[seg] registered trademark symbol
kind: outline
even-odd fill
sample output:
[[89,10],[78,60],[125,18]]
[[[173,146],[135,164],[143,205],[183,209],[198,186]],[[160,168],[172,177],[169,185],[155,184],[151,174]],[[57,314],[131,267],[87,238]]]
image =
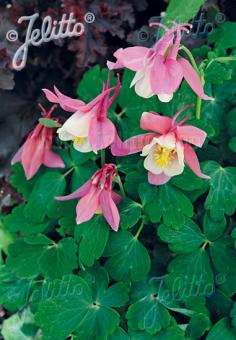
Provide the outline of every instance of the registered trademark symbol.
[[86,23],[93,23],[95,20],[95,16],[92,12],[88,12],[84,15],[84,19]]

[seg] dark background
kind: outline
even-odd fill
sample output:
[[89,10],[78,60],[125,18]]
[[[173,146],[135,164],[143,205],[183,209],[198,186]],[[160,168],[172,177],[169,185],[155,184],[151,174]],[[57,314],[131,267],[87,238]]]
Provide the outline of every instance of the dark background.
[[[134,0],[130,1],[120,0],[93,1],[67,0],[62,1],[24,0],[6,1],[0,0],[0,131],[0,175],[8,176],[10,159],[36,121],[40,114],[37,104],[41,102],[47,104],[41,90],[43,88],[51,88],[55,83],[65,94],[76,97],[76,89],[83,73],[93,65],[98,63],[102,66],[106,66],[106,60],[111,58],[113,53],[117,48],[135,45],[150,45],[154,42],[149,39],[148,22],[152,16],[159,16],[166,8],[169,2],[162,0]],[[95,14],[95,21],[90,24],[85,24],[85,33],[77,38],[69,38],[45,44],[38,47],[30,47],[26,67],[21,71],[12,70],[11,59],[19,45],[25,40],[26,25],[16,23],[18,18],[23,15],[40,14],[40,19],[36,22],[39,28],[42,18],[49,14],[54,18],[60,19],[62,13],[74,13],[79,22],[84,22],[84,13],[91,12]],[[236,0],[209,0],[202,6],[202,11],[209,19],[212,12],[219,11],[225,14],[226,20],[236,20]],[[16,29],[19,34],[19,42],[9,42],[6,38],[6,32],[11,29]],[[193,47],[203,43],[206,36],[199,34],[199,38],[188,42]]]

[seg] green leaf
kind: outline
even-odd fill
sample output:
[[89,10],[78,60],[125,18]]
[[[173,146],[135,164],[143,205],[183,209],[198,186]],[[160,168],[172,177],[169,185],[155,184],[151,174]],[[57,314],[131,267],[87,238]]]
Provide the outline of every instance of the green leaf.
[[70,147],[70,154],[72,161],[71,167],[72,165],[77,166],[81,165],[85,163],[90,159],[96,160],[96,156],[93,152],[83,153],[77,151],[73,146],[73,144],[71,144]]
[[12,186],[16,188],[18,192],[20,192],[23,196],[23,197],[27,199],[29,196],[35,183],[39,176],[41,172],[41,169],[39,169],[39,170],[35,176],[32,179],[28,180],[26,179],[23,167],[22,167],[21,163],[17,163],[12,166],[12,174],[10,178],[10,182]]
[[206,340],[223,340],[221,339],[230,340],[235,340],[236,336],[235,332],[232,327],[228,318],[224,318],[220,320],[212,327],[212,328],[206,338]]
[[[122,86],[119,94],[118,101],[119,105],[125,112],[126,116],[128,116],[132,122],[135,122],[135,125],[139,126],[138,122],[141,116],[142,112],[149,111],[156,111],[158,101],[156,97],[154,96],[150,98],[143,98],[137,95],[134,89],[130,87],[131,82],[135,74],[132,70],[125,69],[122,78]],[[123,129],[121,137],[123,139],[127,139],[125,138],[131,137],[132,129],[127,129],[125,124],[125,129]],[[131,125],[129,121],[129,126]],[[122,119],[123,121],[123,116]]]
[[[17,314],[15,314],[4,320],[2,327],[2,331],[1,332],[4,338],[4,340],[31,340],[35,339],[35,335],[36,331],[34,325],[33,325],[34,321],[32,313],[28,310],[24,310],[22,314],[21,315]],[[26,326],[31,326],[31,325],[34,327],[30,327],[31,328],[31,332],[25,332],[25,330],[29,328],[29,327]]]
[[236,152],[236,137],[232,137],[229,142],[229,148],[234,152]]
[[150,297],[145,297],[130,306],[126,315],[128,322],[129,328],[132,330],[138,330],[136,329],[145,330],[150,334],[154,334],[159,331],[163,328],[165,328],[169,325],[170,321],[170,315],[168,311],[164,306],[159,303],[158,299]]
[[179,23],[183,22],[187,22],[194,17],[195,17],[199,10],[202,5],[204,4],[204,0],[189,0],[188,2],[188,6],[186,6],[185,1],[171,0],[167,8],[166,13],[165,21],[169,20],[173,20]]
[[55,171],[50,171],[41,176],[36,183],[29,197],[28,202],[24,210],[24,215],[33,223],[39,223],[43,222],[44,218],[45,218],[47,205],[52,201],[53,201],[56,196],[60,196],[64,194],[66,186],[66,182],[63,175]]
[[177,294],[181,297],[198,295],[203,296],[211,294],[214,288],[214,278],[209,258],[207,252],[201,248],[188,254],[179,255],[176,257],[169,263],[168,270],[171,273],[166,277],[165,282],[169,288],[173,289],[172,294]]
[[102,255],[104,251],[108,238],[109,233],[109,229],[107,223],[102,215],[96,215],[89,221],[81,224],[76,227],[75,233],[75,237],[79,244],[79,260],[86,266],[92,266],[95,260],[99,259]]
[[2,249],[7,255],[8,251],[8,246],[14,242],[14,239],[12,235],[6,229],[4,224],[2,222],[0,217],[0,253]]
[[39,264],[39,259],[44,251],[44,247],[42,245],[36,246],[29,245],[23,241],[20,240],[9,246],[9,255],[7,259],[7,264],[10,269],[18,276],[22,278],[30,278],[39,275],[40,271]]
[[[95,338],[104,339],[115,331],[119,323],[119,314],[111,306],[114,299],[110,291],[110,295],[111,303],[107,304],[105,301],[101,302],[101,293],[100,296],[100,300],[95,296],[93,298],[91,289],[83,278],[72,275],[64,277],[61,281],[55,281],[56,286],[54,286],[55,295],[51,295],[48,299],[40,303],[38,311],[36,314],[36,322],[42,329],[45,335],[49,336],[60,337],[63,339],[73,332],[81,339],[86,339],[91,340]],[[117,291],[113,290],[114,295],[118,293]],[[107,290],[103,293],[106,294]]]
[[145,210],[149,217],[152,222],[155,223],[160,221],[163,216],[163,221],[165,225],[169,226],[171,225],[175,226],[179,226],[183,224],[185,220],[185,216],[189,217],[193,217],[193,207],[191,202],[184,194],[184,193],[168,183],[159,187],[156,195],[154,199],[149,203],[145,205]]
[[226,119],[228,132],[229,132],[230,136],[235,136],[236,134],[236,108],[233,108],[227,115]]
[[61,124],[52,119],[48,118],[39,118],[39,123],[40,123],[44,126],[48,128],[57,128],[61,127]]
[[212,42],[213,42],[219,47],[226,49],[234,47],[236,47],[236,23],[234,22],[224,22],[215,29],[208,37],[208,39]]
[[106,249],[105,256],[111,257],[106,261],[106,267],[110,275],[114,280],[118,281],[125,280],[138,281],[144,278],[147,274],[150,268],[150,258],[146,249],[130,232],[124,231],[120,231],[116,233],[111,233]]
[[189,191],[197,190],[201,188],[203,185],[203,180],[195,175],[188,167],[185,167],[184,172],[178,176],[176,176],[172,177],[171,182],[173,184],[178,188],[182,190]]
[[211,257],[215,267],[216,267],[217,271],[221,272],[222,273],[236,273],[235,262],[236,264],[236,252],[234,248],[233,247],[233,243],[232,238],[229,237],[210,243],[210,247]]
[[198,339],[202,337],[205,333],[205,332],[209,330],[211,326],[211,322],[208,316],[201,313],[195,313],[191,318],[186,330],[186,335],[191,339]]
[[177,228],[171,227],[166,226],[163,224],[158,227],[158,234],[162,241],[169,243],[169,247],[173,252],[182,253],[187,253],[198,249],[200,245],[204,242],[205,238],[197,224],[196,224],[190,219],[186,218],[184,223],[181,227]]
[[0,266],[0,302],[4,307],[12,312],[22,309],[27,302],[28,296],[30,295],[32,286],[32,281],[24,279],[18,278],[11,272],[9,270],[6,266]]
[[108,340],[130,340],[130,337],[128,335],[122,328],[118,327],[116,331],[110,336],[109,335]]
[[[108,69],[106,68],[101,69],[99,65],[96,65],[93,67],[83,75],[83,77],[78,86],[77,93],[80,99],[84,100],[87,103],[93,99],[102,92],[102,81],[106,82],[107,81]],[[116,83],[115,78],[113,72],[111,72],[111,87],[115,85]]]
[[205,202],[205,209],[210,211],[210,215],[212,219],[217,221],[222,220],[225,214],[229,216],[233,214],[236,208],[236,167],[228,167],[224,168],[214,161],[210,161],[205,163],[204,168],[203,166],[204,173],[208,174],[211,178],[210,181],[210,190],[208,194],[207,198]]
[[29,235],[36,234],[40,232],[43,232],[48,226],[48,220],[43,223],[36,224],[34,225],[31,220],[26,218],[25,214],[24,216],[25,203],[14,208],[10,214],[5,217],[3,222],[6,229],[11,232],[15,233],[17,232],[21,232],[21,234],[26,236]]
[[45,250],[39,259],[39,266],[40,270],[46,277],[57,278],[61,277],[62,275],[69,274],[77,267],[77,258],[76,254],[77,248],[73,238],[64,238],[56,244],[52,244],[47,246]]
[[119,205],[120,221],[120,227],[125,230],[131,228],[138,222],[141,217],[142,211],[142,206],[138,203],[128,198],[124,198]]
[[232,73],[232,69],[227,65],[223,65],[219,63],[215,62],[212,62],[209,67],[208,66],[205,72],[205,80],[207,83],[216,84],[223,84],[224,81],[229,80],[231,79]]
[[209,212],[206,212],[203,219],[203,224],[204,234],[205,234],[207,239],[211,241],[214,241],[218,238],[223,235],[226,225],[227,221],[226,221],[225,217],[221,220],[217,221],[213,221],[210,216]]
[[91,177],[98,169],[96,163],[91,161],[89,161],[84,164],[75,167],[72,175],[71,184],[71,191],[74,191],[78,189],[78,187],[82,186],[87,180],[91,178]]

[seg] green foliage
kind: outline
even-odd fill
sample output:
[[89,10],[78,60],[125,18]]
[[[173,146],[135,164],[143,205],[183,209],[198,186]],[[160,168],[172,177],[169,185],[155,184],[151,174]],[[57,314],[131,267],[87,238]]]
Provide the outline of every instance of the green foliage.
[[[235,22],[226,22],[219,25],[208,37],[209,42],[192,52],[204,76],[206,92],[214,97],[214,101],[201,101],[201,119],[197,120],[195,115],[196,105],[181,114],[180,120],[189,115],[189,123],[206,131],[208,137],[202,148],[196,148],[202,171],[212,177],[208,180],[197,177],[187,165],[182,174],[174,177],[161,187],[148,184],[146,171],[139,153],[123,157],[113,157],[106,149],[106,163],[115,162],[124,188],[120,187],[117,180],[113,184],[114,191],[125,197],[117,206],[120,214],[120,226],[117,232],[112,230],[99,210],[88,222],[76,225],[76,207],[79,199],[68,201],[57,201],[55,197],[69,194],[85,183],[101,166],[100,153],[80,153],[68,142],[61,142],[55,137],[55,150],[65,161],[65,168],[53,170],[43,166],[31,180],[27,181],[21,164],[14,164],[10,182],[22,197],[18,205],[13,199],[11,212],[0,218],[0,303],[8,313],[1,330],[4,340],[130,340],[223,340],[236,340],[236,306],[235,302],[236,286],[236,155],[236,103]],[[121,74],[122,89],[109,110],[109,118],[113,121],[122,140],[143,132],[140,128],[140,116],[145,111],[155,111],[170,117],[187,104],[196,103],[196,96],[185,80],[169,103],[161,103],[156,96],[146,99],[138,96],[130,85],[135,73],[126,69]],[[106,80],[108,71],[96,65],[83,75],[77,89],[78,97],[87,103],[101,92],[101,82]],[[187,2],[172,0],[168,4],[163,24],[169,20],[188,21],[196,14],[205,1],[200,0]],[[40,123],[53,129],[58,126],[53,120],[41,118]],[[116,75],[111,71],[111,86],[116,85]],[[182,49],[180,55],[186,57]]]
[[187,22],[195,16],[198,12],[200,8],[204,3],[204,0],[192,0],[188,1],[188,6],[182,1],[175,0],[171,0],[167,8],[166,13],[167,17],[169,20],[173,20],[179,23],[183,22]]

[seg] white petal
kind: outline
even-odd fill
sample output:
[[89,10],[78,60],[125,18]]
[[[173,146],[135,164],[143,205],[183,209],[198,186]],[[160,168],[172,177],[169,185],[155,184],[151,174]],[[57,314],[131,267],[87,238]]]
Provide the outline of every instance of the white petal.
[[138,71],[135,73],[134,79],[133,77],[132,81],[130,85],[130,88],[134,86],[137,82],[138,81],[143,78],[144,74],[144,69],[142,69]]
[[158,97],[161,102],[168,102],[173,98],[173,94],[169,94],[162,93],[158,94]]
[[92,151],[92,149],[89,142],[88,138],[86,138],[83,142],[79,143],[74,142],[73,145],[76,150],[82,152],[82,153],[86,153]]
[[[149,98],[153,96],[154,94],[154,92],[152,90],[150,80],[150,70],[151,69],[147,68],[146,69],[138,71],[137,72],[138,75],[137,75],[136,79],[134,78],[132,83],[131,84],[135,81],[135,90],[138,95],[145,98]],[[141,78],[141,73],[139,75],[138,72],[143,72],[142,73],[142,77]]]
[[146,158],[145,157],[144,164],[144,168],[157,175],[162,173],[163,171],[161,167],[157,165],[156,161],[155,163],[154,153],[152,150]]
[[184,165],[184,148],[183,143],[179,142],[177,142],[176,145],[176,149],[178,160],[180,164]]
[[164,174],[171,177],[172,176],[178,175],[182,173],[184,169],[184,163],[180,163],[178,159],[178,157],[176,157],[169,165],[164,168],[163,169]]
[[156,139],[158,144],[161,146],[168,148],[175,148],[176,146],[176,138],[174,133],[169,133],[164,135],[163,135],[157,138]]
[[75,136],[82,137],[87,137],[88,135],[89,127],[92,116],[90,112],[85,114],[76,112],[66,121],[62,127],[63,130]]
[[157,139],[159,138],[154,137],[151,142],[151,143],[148,144],[143,147],[142,151],[143,152],[139,155],[144,156],[148,155],[151,150],[156,143],[157,145]]
[[73,135],[64,130],[64,128],[62,127],[58,129],[57,132],[59,136],[59,139],[63,141],[68,141],[73,140],[76,136]]

